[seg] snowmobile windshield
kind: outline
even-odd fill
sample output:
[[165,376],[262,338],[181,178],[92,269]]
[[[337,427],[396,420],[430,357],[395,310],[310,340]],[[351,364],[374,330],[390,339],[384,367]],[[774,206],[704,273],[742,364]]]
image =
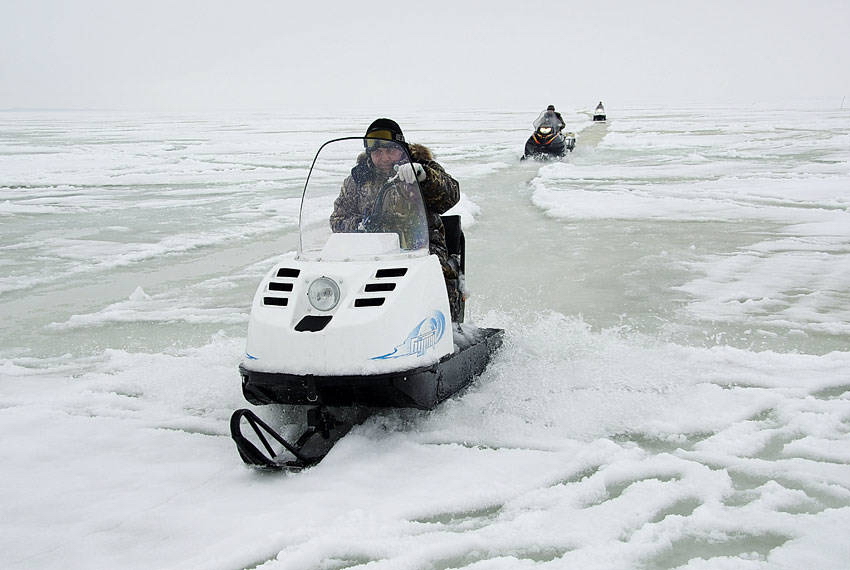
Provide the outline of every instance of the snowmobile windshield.
[[314,160],[303,192],[300,215],[300,235],[299,258],[333,261],[361,260],[366,258],[428,255],[429,247],[427,217],[419,186],[414,176],[398,169],[411,163],[406,146],[389,140],[356,138],[344,138],[330,141],[321,146]]
[[535,129],[539,129],[541,127],[550,127],[557,131],[561,128],[561,122],[553,111],[543,111],[534,122],[533,125]]

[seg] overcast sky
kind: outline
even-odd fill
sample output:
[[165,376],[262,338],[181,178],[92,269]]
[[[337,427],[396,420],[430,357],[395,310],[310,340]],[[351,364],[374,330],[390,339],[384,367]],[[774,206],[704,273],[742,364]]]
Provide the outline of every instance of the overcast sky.
[[850,97],[850,1],[844,0],[552,1],[544,11],[537,2],[493,0],[362,1],[208,0],[0,0],[0,108],[77,108],[197,110],[222,109],[316,110],[330,108],[471,108],[515,110],[552,103],[564,107],[589,107],[601,98],[610,104],[760,102],[788,98],[824,97],[839,106],[844,96]]

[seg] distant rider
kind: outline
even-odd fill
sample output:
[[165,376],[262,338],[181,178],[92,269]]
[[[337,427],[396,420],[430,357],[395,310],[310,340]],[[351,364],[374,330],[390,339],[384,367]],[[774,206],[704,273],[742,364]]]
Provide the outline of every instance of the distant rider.
[[[450,265],[443,222],[439,217],[459,201],[459,184],[433,158],[431,151],[423,145],[406,143],[400,126],[394,121],[386,118],[378,118],[366,130],[366,149],[359,156],[334,203],[334,210],[330,218],[332,230],[336,232],[355,232],[362,226],[376,200],[376,196],[387,180],[396,174],[395,166],[399,166],[398,177],[408,183],[418,182],[427,215],[429,233],[430,253],[437,255],[441,263],[446,284],[453,321],[457,321],[461,310],[461,293],[457,287],[458,272]],[[408,150],[411,162],[399,145]],[[398,144],[380,143],[384,139]]]

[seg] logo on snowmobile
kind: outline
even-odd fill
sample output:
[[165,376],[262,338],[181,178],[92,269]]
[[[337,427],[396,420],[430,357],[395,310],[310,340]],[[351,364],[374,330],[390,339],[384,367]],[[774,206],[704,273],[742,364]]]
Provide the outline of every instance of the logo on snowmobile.
[[372,360],[396,358],[413,355],[420,357],[424,355],[426,351],[437,344],[444,335],[446,327],[446,322],[445,317],[441,311],[435,311],[431,316],[423,320],[418,324],[413,329],[402,343],[396,346],[392,352],[380,356],[372,357]]

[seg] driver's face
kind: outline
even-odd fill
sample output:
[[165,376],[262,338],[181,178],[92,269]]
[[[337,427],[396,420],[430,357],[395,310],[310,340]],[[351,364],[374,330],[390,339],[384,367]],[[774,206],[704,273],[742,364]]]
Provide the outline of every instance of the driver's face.
[[394,146],[376,148],[372,150],[370,154],[372,162],[378,170],[385,171],[392,169],[393,165],[400,161],[404,155],[403,151],[400,147],[393,145]]

